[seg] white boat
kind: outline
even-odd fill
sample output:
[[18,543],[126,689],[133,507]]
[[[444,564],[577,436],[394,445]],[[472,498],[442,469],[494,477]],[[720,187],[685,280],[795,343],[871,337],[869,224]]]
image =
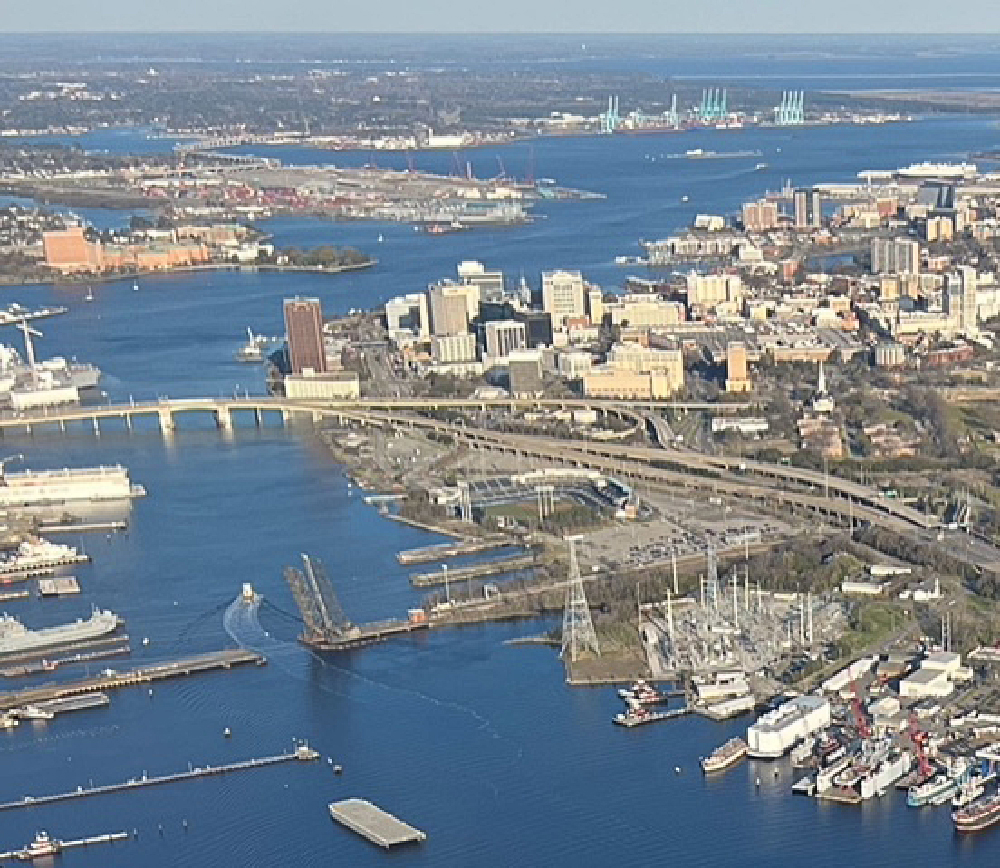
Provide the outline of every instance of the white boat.
[[744,758],[747,753],[747,745],[741,738],[732,738],[718,748],[710,755],[701,760],[701,765],[705,773],[709,773],[724,770]]
[[136,282],[134,282],[132,287],[133,291],[139,291],[139,284]]
[[37,720],[50,720],[54,718],[54,713],[45,709],[39,708],[33,705],[27,705],[17,710],[19,718]]
[[919,807],[929,804],[936,804],[941,803],[933,801],[946,793],[943,800],[950,799],[955,793],[957,789],[956,783],[948,774],[940,773],[919,785],[909,788],[907,798],[907,804],[912,807]]
[[89,558],[71,546],[55,543],[42,539],[22,542],[14,552],[0,560],[0,575],[13,575],[85,562]]
[[964,779],[960,784],[958,790],[952,798],[952,805],[956,807],[963,807],[970,804],[984,794],[985,790],[985,783],[982,777],[978,775],[974,775]]
[[47,832],[43,831],[39,831],[36,835],[34,840],[22,850],[15,854],[18,859],[22,861],[30,861],[35,859],[54,856],[62,852],[62,842],[49,836]]

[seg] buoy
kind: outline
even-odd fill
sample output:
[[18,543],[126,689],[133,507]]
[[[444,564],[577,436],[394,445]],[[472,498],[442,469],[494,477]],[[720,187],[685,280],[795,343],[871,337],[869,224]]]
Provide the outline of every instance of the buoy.
[[132,833],[134,838],[138,838],[139,835],[138,830],[137,828],[134,828]]
[[185,819],[183,819],[182,824],[184,829],[187,830],[188,828],[188,821]]
[[224,737],[228,738],[232,736],[231,729],[227,726],[224,730]]
[[757,787],[759,788],[761,785],[761,781],[759,777],[757,777],[755,782]]
[[150,642],[150,640],[148,637],[144,637],[142,641],[143,646],[148,646]]
[[774,777],[777,778],[779,777],[779,769],[776,768],[774,771]]
[[164,832],[162,824],[160,824],[158,828],[159,834],[162,836]]
[[679,766],[675,766],[674,770],[676,774],[680,774],[681,773],[681,769]]

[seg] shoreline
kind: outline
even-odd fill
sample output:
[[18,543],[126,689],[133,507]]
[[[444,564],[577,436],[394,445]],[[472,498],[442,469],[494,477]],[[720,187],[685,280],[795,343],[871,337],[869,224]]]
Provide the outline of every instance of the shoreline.
[[259,264],[252,265],[244,264],[217,263],[193,266],[183,266],[164,270],[121,272],[107,275],[95,274],[83,274],[76,276],[68,276],[22,277],[0,274],[0,286],[32,286],[36,285],[71,286],[90,284],[106,284],[152,277],[166,277],[178,274],[207,273],[218,271],[307,273],[333,275],[363,270],[376,266],[380,262],[372,257],[367,262],[330,267]]

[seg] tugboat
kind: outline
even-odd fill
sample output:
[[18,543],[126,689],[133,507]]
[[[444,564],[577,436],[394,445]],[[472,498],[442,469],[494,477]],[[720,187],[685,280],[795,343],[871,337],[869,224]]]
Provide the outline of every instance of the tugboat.
[[1000,821],[1000,794],[995,794],[991,796],[979,799],[964,807],[952,813],[952,818],[957,831],[978,831],[986,828]]
[[723,770],[734,764],[746,756],[748,749],[746,742],[739,738],[732,738],[716,749],[707,757],[702,758],[700,762],[704,772],[709,773]]
[[22,861],[27,861],[57,855],[62,852],[62,842],[49,836],[46,831],[39,831],[32,842],[22,850],[15,853],[16,858]]

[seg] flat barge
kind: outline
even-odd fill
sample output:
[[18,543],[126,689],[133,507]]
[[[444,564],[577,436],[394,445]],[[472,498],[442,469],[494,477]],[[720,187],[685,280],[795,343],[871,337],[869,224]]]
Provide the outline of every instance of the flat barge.
[[424,841],[427,837],[426,833],[402,821],[380,808],[365,800],[357,798],[352,798],[329,804],[329,812],[333,819],[377,845],[387,849],[397,845]]

